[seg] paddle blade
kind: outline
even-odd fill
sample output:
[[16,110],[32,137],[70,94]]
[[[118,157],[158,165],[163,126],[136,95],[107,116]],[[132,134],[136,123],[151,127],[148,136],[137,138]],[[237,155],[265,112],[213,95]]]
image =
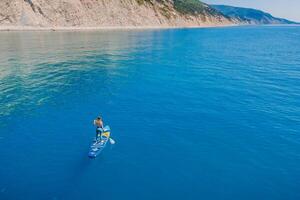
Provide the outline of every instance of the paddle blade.
[[111,144],[115,144],[115,142],[111,137],[109,140]]

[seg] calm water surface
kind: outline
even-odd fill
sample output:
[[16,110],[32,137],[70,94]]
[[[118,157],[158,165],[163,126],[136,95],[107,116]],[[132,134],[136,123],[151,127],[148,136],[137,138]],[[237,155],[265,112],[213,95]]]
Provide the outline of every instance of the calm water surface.
[[[27,199],[34,200],[121,199],[206,199],[251,200],[255,199],[274,200],[300,200],[300,27],[243,27],[235,28],[88,32],[0,32],[0,200]],[[89,144],[94,135],[93,119],[99,114],[103,116],[106,123],[110,125],[117,144],[108,146],[98,159],[90,160],[87,156]]]

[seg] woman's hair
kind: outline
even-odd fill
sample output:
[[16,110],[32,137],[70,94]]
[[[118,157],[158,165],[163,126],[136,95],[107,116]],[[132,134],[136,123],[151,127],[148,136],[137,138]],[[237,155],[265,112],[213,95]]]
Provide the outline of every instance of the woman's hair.
[[99,115],[97,118],[98,120],[102,120],[102,119]]

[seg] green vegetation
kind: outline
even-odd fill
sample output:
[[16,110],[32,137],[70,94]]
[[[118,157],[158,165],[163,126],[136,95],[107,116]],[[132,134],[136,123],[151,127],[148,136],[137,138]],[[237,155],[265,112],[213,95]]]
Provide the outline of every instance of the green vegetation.
[[150,3],[152,1],[150,0],[136,0],[139,5],[142,5],[146,3]]
[[200,14],[204,12],[206,8],[203,3],[198,0],[174,0],[174,6],[177,11],[183,14],[190,14],[195,15]]
[[215,9],[202,2],[198,0],[174,0],[174,6],[177,11],[183,14],[198,15],[205,15],[207,14],[218,17],[222,16],[226,18],[230,19],[229,17],[225,16],[221,13]]
[[[221,13],[215,10],[215,9],[208,6],[204,3],[198,0],[173,0],[175,10],[183,14],[194,15],[202,15],[209,14],[214,16],[218,16],[222,15]],[[169,0],[136,0],[139,5],[141,5],[149,3],[153,5],[154,2],[156,2],[160,3],[165,6],[166,6],[166,2],[173,2]],[[163,7],[161,9],[162,12],[161,13],[168,18],[170,18],[171,17],[169,8]]]

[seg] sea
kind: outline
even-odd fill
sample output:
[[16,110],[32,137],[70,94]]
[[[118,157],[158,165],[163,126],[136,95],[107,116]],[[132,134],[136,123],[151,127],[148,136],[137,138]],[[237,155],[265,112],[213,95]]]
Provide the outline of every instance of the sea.
[[[0,32],[0,200],[183,200],[254,200],[300,200],[300,26],[242,26],[221,28],[75,31],[16,31]],[[89,147],[95,135],[93,120],[100,115],[105,124],[111,127],[111,135],[116,143],[107,145],[102,153],[95,159],[88,158]]]

